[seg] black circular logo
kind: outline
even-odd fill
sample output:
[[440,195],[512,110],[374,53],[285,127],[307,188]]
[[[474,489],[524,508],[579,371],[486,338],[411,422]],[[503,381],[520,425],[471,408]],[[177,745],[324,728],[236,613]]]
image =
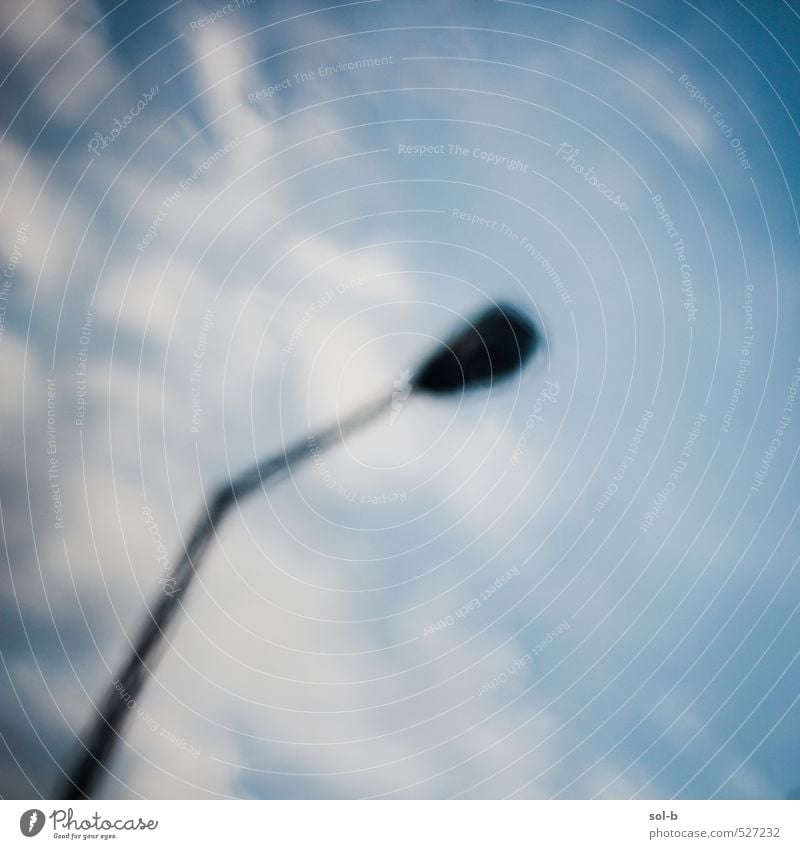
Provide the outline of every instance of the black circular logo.
[[20,816],[20,829],[23,835],[30,837],[37,835],[43,829],[45,822],[45,815],[41,810],[33,808],[26,811]]

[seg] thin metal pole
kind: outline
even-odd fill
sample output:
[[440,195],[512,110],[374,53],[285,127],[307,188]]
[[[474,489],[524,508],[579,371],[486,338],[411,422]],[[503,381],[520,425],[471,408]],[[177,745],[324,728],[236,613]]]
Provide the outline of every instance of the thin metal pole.
[[91,798],[99,779],[108,772],[107,764],[121,733],[132,700],[137,699],[158,658],[158,650],[163,647],[166,630],[176,614],[219,524],[232,505],[266,484],[274,484],[313,455],[326,449],[371,420],[390,405],[390,400],[382,399],[361,408],[340,422],[305,440],[298,442],[284,453],[266,459],[216,490],[192,530],[179,561],[173,573],[175,588],[181,590],[181,597],[175,592],[163,593],[146,617],[132,651],[108,691],[83,742],[83,749],[74,768],[68,775],[59,798],[70,799]]

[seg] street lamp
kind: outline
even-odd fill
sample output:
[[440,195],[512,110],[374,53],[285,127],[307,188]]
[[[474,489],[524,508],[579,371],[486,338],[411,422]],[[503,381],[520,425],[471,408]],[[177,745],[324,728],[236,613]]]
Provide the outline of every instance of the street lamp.
[[[515,373],[539,345],[539,333],[530,320],[511,307],[494,305],[437,347],[424,362],[414,380],[416,390],[432,394],[451,394],[494,383]],[[138,697],[160,649],[167,628],[181,606],[177,592],[163,593],[145,620],[132,652],[100,706],[83,744],[83,750],[74,768],[68,776],[60,798],[71,799],[89,798],[110,757],[128,712],[127,705]],[[174,585],[185,593],[220,522],[234,504],[259,488],[283,478],[312,456],[308,446],[315,446],[314,455],[334,445],[390,407],[392,398],[382,398],[365,406],[318,434],[296,444],[281,454],[265,459],[235,478],[219,486],[212,494],[186,543],[179,562],[173,572]]]

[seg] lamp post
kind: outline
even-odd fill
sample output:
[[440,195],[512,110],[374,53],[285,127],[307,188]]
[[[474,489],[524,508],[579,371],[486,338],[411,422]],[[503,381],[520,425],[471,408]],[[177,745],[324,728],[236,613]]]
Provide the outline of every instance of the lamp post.
[[[433,394],[451,394],[498,381],[516,372],[539,345],[539,336],[535,326],[513,307],[494,305],[443,343],[425,360],[414,381],[418,390]],[[137,698],[164,642],[165,633],[180,607],[179,596],[163,593],[146,617],[132,651],[97,711],[74,768],[67,777],[60,798],[72,799],[90,798],[120,736],[130,701]],[[288,475],[310,457],[309,444],[316,445],[316,454],[334,445],[390,407],[392,398],[380,398],[310,438],[297,443],[283,453],[267,458],[216,489],[209,498],[187,541],[173,574],[175,586],[185,594],[220,522],[234,504],[251,493]]]

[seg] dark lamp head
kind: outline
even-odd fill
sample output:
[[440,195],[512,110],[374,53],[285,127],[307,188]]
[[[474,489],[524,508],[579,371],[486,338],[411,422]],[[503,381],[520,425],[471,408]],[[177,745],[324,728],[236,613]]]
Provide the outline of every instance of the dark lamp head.
[[531,321],[512,307],[495,304],[469,323],[459,332],[444,342],[427,360],[415,380],[416,387],[430,392],[445,393],[461,391],[494,383],[510,376],[522,368],[525,362],[538,347],[540,340],[538,331]]

